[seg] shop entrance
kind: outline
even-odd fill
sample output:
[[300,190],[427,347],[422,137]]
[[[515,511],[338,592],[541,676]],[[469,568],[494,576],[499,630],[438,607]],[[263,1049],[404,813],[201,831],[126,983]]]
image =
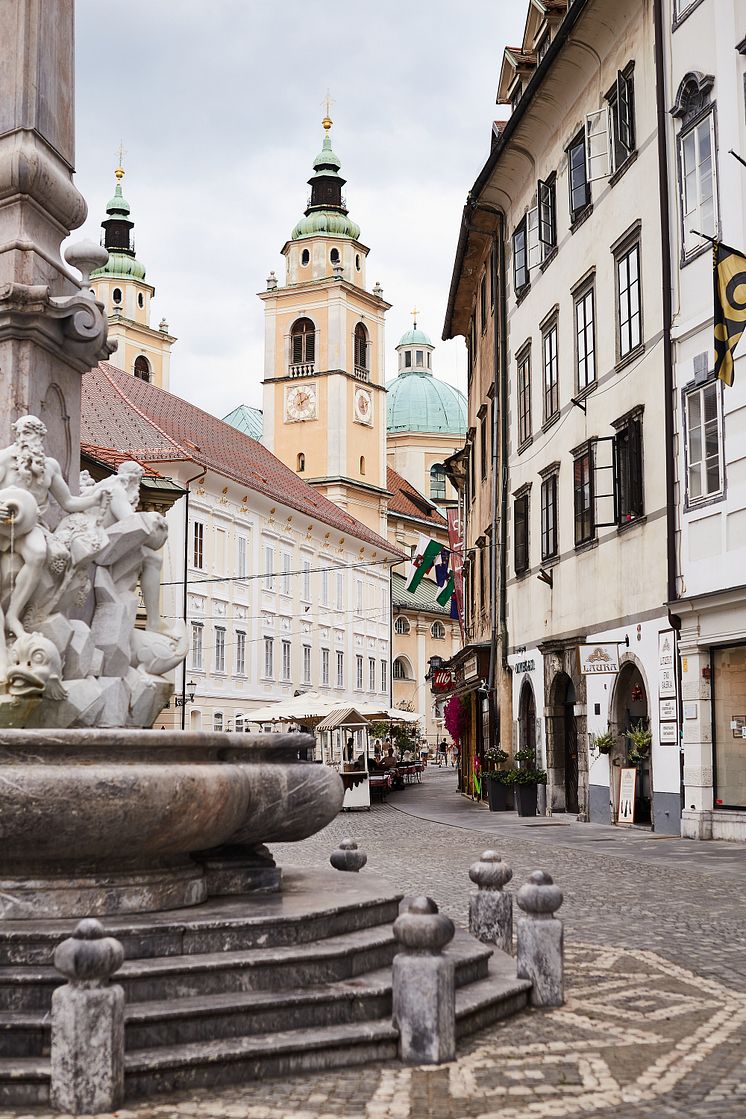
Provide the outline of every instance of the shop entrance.
[[529,680],[524,680],[521,688],[519,704],[519,749],[524,750],[530,749],[536,752],[536,708],[533,688]]
[[650,721],[647,695],[644,680],[636,663],[628,662],[621,666],[617,679],[613,707],[616,744],[610,759],[612,767],[614,822],[617,818],[620,768],[633,766],[637,769],[635,795],[634,823],[651,824],[652,792],[651,763],[651,747],[640,749],[626,736],[630,732],[649,730]]
[[550,706],[551,714],[548,718],[550,765],[554,773],[555,791],[557,786],[564,787],[564,810],[569,813],[577,814],[579,810],[579,787],[578,738],[574,706],[576,702],[575,687],[571,678],[565,672],[559,672],[554,678],[550,692]]

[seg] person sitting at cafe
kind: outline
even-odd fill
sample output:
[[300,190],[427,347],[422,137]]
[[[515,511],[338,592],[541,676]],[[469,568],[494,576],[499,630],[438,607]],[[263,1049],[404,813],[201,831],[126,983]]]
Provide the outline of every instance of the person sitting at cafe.
[[396,769],[398,765],[398,761],[390,745],[389,746],[388,752],[384,757],[382,761],[382,765],[384,769]]

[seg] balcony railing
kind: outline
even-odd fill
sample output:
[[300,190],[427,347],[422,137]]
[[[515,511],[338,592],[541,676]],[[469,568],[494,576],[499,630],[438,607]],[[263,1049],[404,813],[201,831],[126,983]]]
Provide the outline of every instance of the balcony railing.
[[315,372],[315,363],[311,362],[303,362],[305,363],[290,364],[289,369],[289,375],[292,377],[296,377],[313,376]]
[[369,370],[366,368],[358,365],[354,365],[354,374],[355,378],[362,381],[367,382],[369,381]]

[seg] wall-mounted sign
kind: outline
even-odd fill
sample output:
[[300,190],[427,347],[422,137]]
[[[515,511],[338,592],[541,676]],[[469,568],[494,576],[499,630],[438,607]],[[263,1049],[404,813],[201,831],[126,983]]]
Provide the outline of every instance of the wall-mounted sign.
[[659,730],[659,741],[661,745],[672,745],[678,743],[678,728],[677,723],[673,722],[660,723]]
[[677,719],[677,705],[675,699],[659,699],[659,717],[660,721],[668,721]]
[[453,683],[453,673],[447,669],[438,669],[433,672],[432,681],[432,691],[439,692],[449,690]]
[[513,671],[518,674],[534,672],[535,667],[535,661],[532,659],[515,663]]
[[621,769],[617,820],[618,824],[630,825],[634,823],[635,792],[637,772],[636,768],[625,768]]
[[585,675],[608,673],[618,673],[619,666],[618,643],[611,644],[586,644],[578,646],[581,673]]
[[746,737],[744,733],[746,730],[746,715],[732,715],[730,724],[733,738],[738,739]]
[[665,630],[658,633],[659,674],[658,691],[660,698],[671,698],[676,696],[675,647],[675,638],[672,630]]

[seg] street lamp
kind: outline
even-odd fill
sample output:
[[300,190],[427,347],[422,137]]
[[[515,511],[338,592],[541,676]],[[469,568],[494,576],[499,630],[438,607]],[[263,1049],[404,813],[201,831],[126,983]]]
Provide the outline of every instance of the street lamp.
[[190,704],[194,702],[195,693],[197,685],[192,679],[185,685],[184,694],[181,696],[176,695],[174,698],[175,708],[181,707],[188,703]]

